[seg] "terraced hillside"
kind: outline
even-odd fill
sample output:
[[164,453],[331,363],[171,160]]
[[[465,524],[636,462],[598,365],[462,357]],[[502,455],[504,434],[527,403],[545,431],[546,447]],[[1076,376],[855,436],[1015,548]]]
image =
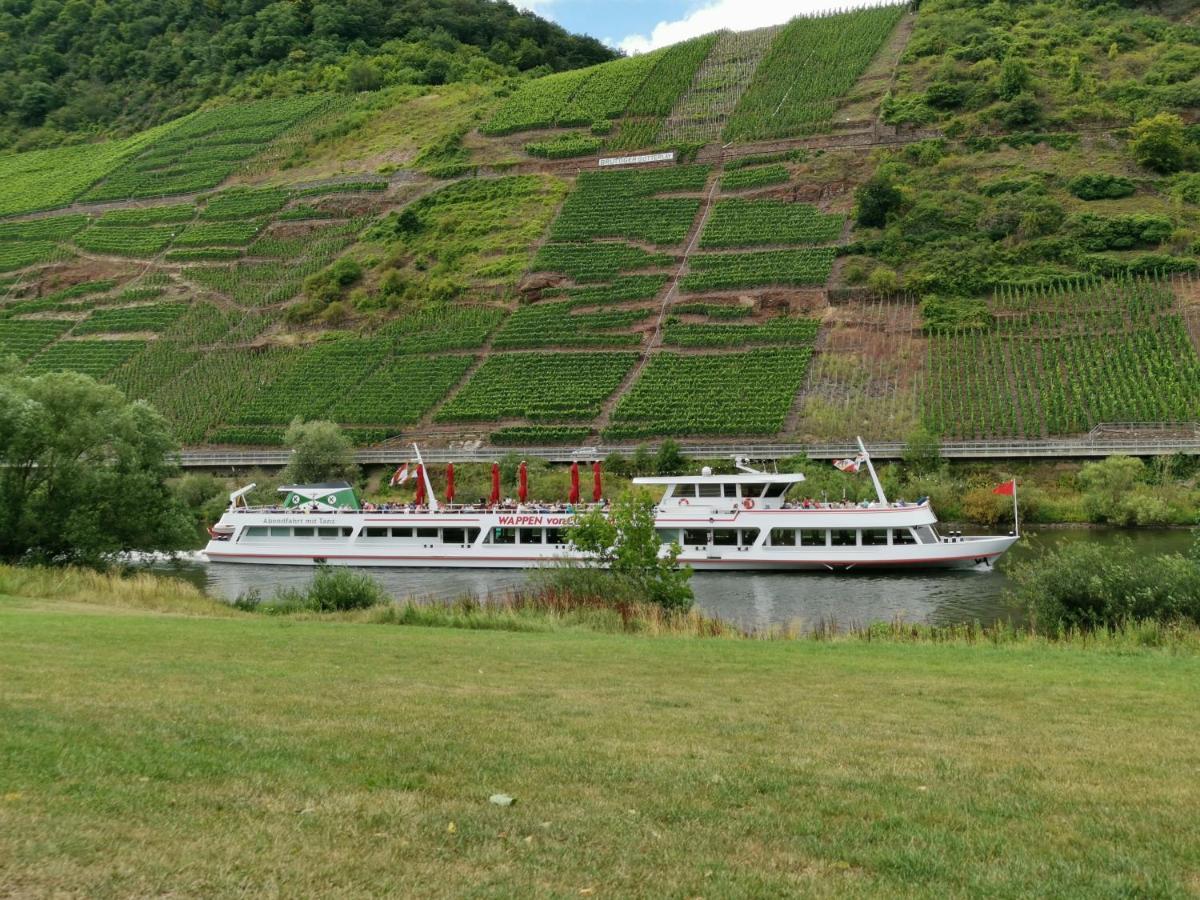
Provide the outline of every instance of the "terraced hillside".
[[[0,346],[33,372],[70,368],[111,382],[163,410],[185,443],[278,444],[293,417],[335,419],[364,444],[415,434],[432,441],[633,442],[664,436],[832,440],[862,432],[899,440],[923,424],[949,438],[1040,438],[1086,431],[1102,423],[1196,420],[1197,269],[1200,136],[1182,122],[1179,170],[1159,173],[1136,159],[1134,131],[1083,128],[1063,112],[1052,132],[983,131],[982,121],[889,123],[908,90],[925,83],[925,109],[939,102],[928,71],[931,53],[957,68],[959,50],[929,48],[967,13],[945,0],[928,0],[916,15],[897,5],[800,21],[754,33],[710,35],[648,54],[507,85],[386,90],[354,97],[324,93],[215,105],[129,139],[0,156]],[[1161,31],[1191,27],[1169,18],[1139,51],[1186,88],[1191,62]],[[673,162],[597,167],[600,154],[675,150]],[[1015,75],[1015,63],[993,73],[1035,93],[1048,74]],[[1093,63],[1111,72],[1117,64],[1106,50]]]

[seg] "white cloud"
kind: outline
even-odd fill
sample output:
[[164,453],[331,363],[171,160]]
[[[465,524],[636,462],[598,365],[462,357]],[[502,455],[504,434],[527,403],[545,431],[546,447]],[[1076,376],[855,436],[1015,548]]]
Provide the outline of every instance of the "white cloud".
[[518,9],[532,12],[544,18],[550,18],[549,9],[557,0],[520,0],[515,3]]
[[[878,5],[889,0],[709,0],[679,20],[659,22],[648,35],[630,34],[619,42],[620,49],[631,53],[648,51],[722,29],[742,31],[783,23],[796,16],[839,10],[852,6]],[[539,0],[546,4],[554,0]]]

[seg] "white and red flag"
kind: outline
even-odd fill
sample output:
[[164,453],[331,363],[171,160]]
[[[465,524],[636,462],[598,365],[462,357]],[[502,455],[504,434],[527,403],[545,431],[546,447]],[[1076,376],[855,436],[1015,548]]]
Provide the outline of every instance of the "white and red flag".
[[856,474],[865,460],[865,456],[861,454],[853,458],[833,460],[832,464],[839,470],[848,474]]
[[396,469],[391,478],[389,484],[393,487],[404,484],[410,478],[409,467],[407,463]]

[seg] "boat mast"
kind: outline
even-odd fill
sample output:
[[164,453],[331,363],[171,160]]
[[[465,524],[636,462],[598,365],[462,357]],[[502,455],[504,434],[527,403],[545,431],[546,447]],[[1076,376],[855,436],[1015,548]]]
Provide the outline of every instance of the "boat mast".
[[439,504],[433,490],[427,467],[424,463],[417,444],[413,443],[413,448],[425,483],[430,511],[435,512],[439,511]]
[[878,497],[879,503],[886,506],[887,500],[881,484],[871,461],[870,455],[866,449],[861,437],[857,437],[857,441],[860,448],[862,458],[866,464]]

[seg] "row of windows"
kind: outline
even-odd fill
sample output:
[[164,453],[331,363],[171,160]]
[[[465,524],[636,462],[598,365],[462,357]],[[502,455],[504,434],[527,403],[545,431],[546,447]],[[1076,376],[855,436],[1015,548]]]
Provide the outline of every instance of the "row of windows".
[[[917,540],[910,529],[787,529],[777,528],[770,531],[766,546],[779,547],[827,547],[909,545],[916,544]],[[761,529],[658,529],[661,543],[678,543],[684,547],[707,546],[753,546],[758,540]]]
[[[775,529],[769,532],[766,547],[832,547],[910,545],[918,543],[911,529]],[[713,546],[752,546],[759,540],[761,529],[657,529],[662,543],[679,543],[682,547]],[[474,544],[480,535],[480,528],[394,527],[366,527],[361,534],[366,539],[398,539],[421,540],[463,545]],[[514,528],[499,527],[488,530],[484,543],[506,545],[525,544],[566,545],[566,539],[562,530],[557,528]],[[243,533],[243,538],[280,537],[331,539],[352,537],[353,528],[344,526],[297,527],[279,526],[247,526]]]
[[[738,498],[738,485],[734,483],[703,483],[699,484],[680,484],[673,487],[672,498]],[[756,483],[741,484],[741,497],[758,498],[778,498],[783,496],[791,485],[787,483],[770,484]]]

